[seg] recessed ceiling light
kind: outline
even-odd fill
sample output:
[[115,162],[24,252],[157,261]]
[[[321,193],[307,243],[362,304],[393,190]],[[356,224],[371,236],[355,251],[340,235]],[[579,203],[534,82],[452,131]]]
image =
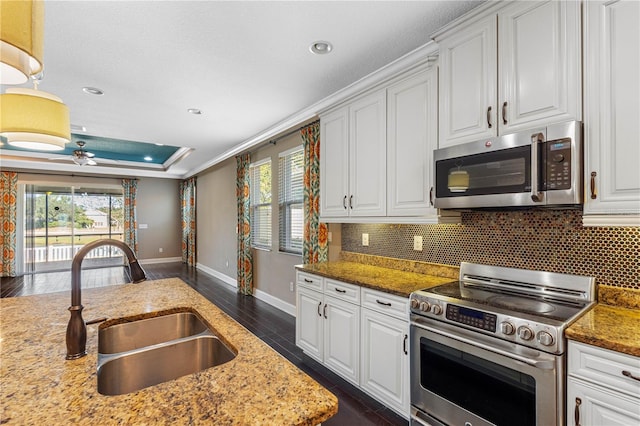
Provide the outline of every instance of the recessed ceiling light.
[[104,93],[101,89],[93,87],[83,87],[82,90],[86,93],[99,96],[104,94]]
[[192,114],[197,115],[201,115],[202,113],[202,111],[196,108],[189,108],[187,111]]
[[160,143],[155,143],[156,146],[164,146],[164,144]]
[[327,54],[332,51],[333,47],[332,47],[331,43],[324,41],[316,41],[310,45],[309,49],[312,53],[320,55],[323,54]]
[[152,157],[148,156],[145,156],[144,159],[146,161],[152,161]]
[[70,127],[72,131],[81,132],[86,132],[86,130],[87,130],[85,126],[75,124],[71,124]]

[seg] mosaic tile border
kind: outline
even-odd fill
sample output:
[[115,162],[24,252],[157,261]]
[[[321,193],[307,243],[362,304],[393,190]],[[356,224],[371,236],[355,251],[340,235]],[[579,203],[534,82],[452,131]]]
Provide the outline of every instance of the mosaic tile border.
[[[596,277],[596,283],[624,288],[640,289],[640,227],[582,227],[582,212],[578,210],[522,210],[524,211],[476,212],[462,212],[462,224],[450,225],[381,224],[342,224],[342,250],[362,254],[456,266],[463,261],[509,267],[592,276]],[[423,252],[413,251],[413,239],[415,235],[423,235]],[[369,233],[369,246],[361,246],[362,233]]]

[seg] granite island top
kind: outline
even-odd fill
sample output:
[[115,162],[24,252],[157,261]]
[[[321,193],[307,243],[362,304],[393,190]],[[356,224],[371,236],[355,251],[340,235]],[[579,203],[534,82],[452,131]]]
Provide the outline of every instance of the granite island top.
[[407,297],[414,291],[453,281],[453,278],[407,271],[342,260],[312,264],[295,265],[299,271],[305,272],[349,283],[382,291],[400,296]]
[[237,354],[235,359],[224,364],[131,393],[117,396],[104,396],[97,392],[97,346],[98,324],[87,326],[87,356],[73,361],[66,361],[65,333],[69,316],[70,292],[0,299],[1,318],[0,337],[0,379],[0,424],[134,424],[139,425],[162,424],[287,425],[309,425],[321,423],[337,413],[338,401],[336,397],[182,281],[175,278],[83,290],[84,321],[104,317],[114,319],[180,308],[194,309]]

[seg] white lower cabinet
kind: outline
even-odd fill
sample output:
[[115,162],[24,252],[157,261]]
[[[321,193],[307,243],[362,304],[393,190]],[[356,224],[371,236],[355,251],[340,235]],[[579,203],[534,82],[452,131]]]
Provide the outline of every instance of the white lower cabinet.
[[567,425],[605,425],[609,426],[624,425],[640,425],[640,358],[580,343],[569,341],[568,352],[567,409]]
[[361,375],[360,383],[363,390],[375,397],[393,410],[406,417],[409,412],[408,355],[408,340],[409,326],[408,322],[368,309],[363,308],[361,316],[362,332]]
[[304,352],[405,418],[409,419],[408,298],[401,297],[297,271],[297,294],[296,343]]

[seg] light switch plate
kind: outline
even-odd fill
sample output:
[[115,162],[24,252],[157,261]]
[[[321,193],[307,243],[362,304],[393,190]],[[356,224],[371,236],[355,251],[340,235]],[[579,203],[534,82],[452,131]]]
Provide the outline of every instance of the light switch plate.
[[369,246],[369,234],[367,233],[363,233],[362,236],[362,245],[365,246]]
[[423,249],[423,237],[418,235],[419,236],[414,236],[414,240],[413,249],[416,251],[422,251]]

